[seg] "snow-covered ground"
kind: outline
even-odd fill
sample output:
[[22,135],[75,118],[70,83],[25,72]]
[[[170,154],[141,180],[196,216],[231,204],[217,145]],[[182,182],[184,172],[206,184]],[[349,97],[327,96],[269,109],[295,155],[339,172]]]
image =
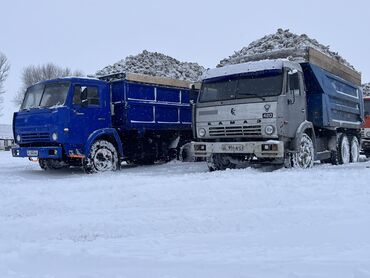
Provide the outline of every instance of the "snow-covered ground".
[[271,172],[258,169],[241,169],[209,173],[204,163],[186,163],[176,162],[160,165],[126,168],[118,172],[88,175],[78,170],[65,170],[58,172],[40,170],[37,165],[24,159],[12,158],[9,152],[0,152],[0,277],[38,277],[152,277],[287,277],[353,277],[357,278],[370,277],[370,167],[369,161],[346,166],[317,165],[311,170],[283,169]]

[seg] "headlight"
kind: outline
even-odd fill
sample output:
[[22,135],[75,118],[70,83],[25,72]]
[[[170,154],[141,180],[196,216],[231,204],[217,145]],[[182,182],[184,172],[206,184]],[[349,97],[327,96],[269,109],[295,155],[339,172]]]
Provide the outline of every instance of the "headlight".
[[206,134],[206,130],[203,128],[202,128],[198,130],[198,133],[200,137],[204,137]]
[[366,132],[366,137],[370,137],[370,131],[368,132]]
[[16,137],[17,142],[20,142],[21,141],[21,137],[22,136],[18,135]]
[[53,133],[52,135],[52,139],[55,141],[57,141],[58,137],[57,133]]
[[274,127],[271,125],[267,125],[265,128],[265,133],[268,135],[272,135],[274,132]]

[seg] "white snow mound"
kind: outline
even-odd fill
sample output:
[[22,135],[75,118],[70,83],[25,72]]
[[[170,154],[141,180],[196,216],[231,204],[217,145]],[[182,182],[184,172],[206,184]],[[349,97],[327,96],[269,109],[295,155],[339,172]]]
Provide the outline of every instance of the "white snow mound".
[[97,77],[117,73],[124,73],[128,72],[133,73],[145,74],[153,76],[164,77],[181,80],[184,80],[193,82],[198,81],[205,70],[205,68],[196,63],[188,62],[182,62],[169,56],[156,52],[150,52],[146,50],[136,56],[129,56],[112,65],[110,65],[96,72]]
[[264,36],[263,38],[256,40],[251,43],[246,47],[243,47],[241,50],[237,51],[232,55],[220,61],[218,67],[220,67],[231,64],[237,64],[242,63],[248,61],[246,57],[273,51],[285,49],[300,49],[308,47],[311,47],[335,59],[342,64],[354,69],[354,67],[336,52],[331,51],[329,46],[325,46],[319,43],[317,40],[309,38],[306,34],[297,35],[289,31],[289,29],[285,30],[279,28],[276,33]]

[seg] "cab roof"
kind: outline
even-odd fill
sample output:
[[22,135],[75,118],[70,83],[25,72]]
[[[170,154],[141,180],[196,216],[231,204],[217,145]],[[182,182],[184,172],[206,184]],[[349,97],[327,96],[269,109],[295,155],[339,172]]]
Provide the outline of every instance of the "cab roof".
[[251,72],[255,72],[269,70],[281,70],[285,67],[290,67],[288,68],[299,70],[297,71],[302,71],[301,66],[297,63],[293,62],[283,59],[276,59],[274,60],[266,60],[256,61],[226,66],[218,68],[210,69],[205,72],[202,77],[203,80],[207,79],[211,79],[220,77],[233,75]]

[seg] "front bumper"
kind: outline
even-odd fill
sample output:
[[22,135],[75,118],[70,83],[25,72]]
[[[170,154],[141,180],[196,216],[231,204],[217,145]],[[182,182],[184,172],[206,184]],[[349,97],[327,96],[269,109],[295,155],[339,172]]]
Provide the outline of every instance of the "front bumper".
[[62,148],[60,147],[13,147],[12,149],[12,153],[13,157],[21,157],[40,158],[50,158],[57,159],[62,158]]
[[259,158],[284,158],[284,142],[280,141],[271,140],[269,141],[243,142],[192,142],[192,149],[196,157],[208,157],[214,154],[238,154],[253,155]]

